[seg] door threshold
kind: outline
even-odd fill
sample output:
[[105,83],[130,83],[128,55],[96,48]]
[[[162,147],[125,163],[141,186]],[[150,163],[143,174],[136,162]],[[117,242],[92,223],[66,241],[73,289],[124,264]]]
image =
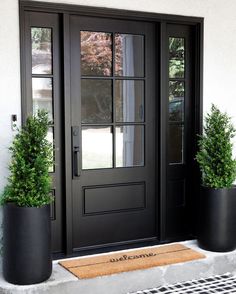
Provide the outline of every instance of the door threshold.
[[[59,253],[53,253],[53,260],[62,259],[76,257],[78,257],[88,255],[107,253],[111,252],[140,248],[148,246],[154,246],[164,244],[159,240],[155,237],[150,237],[152,238],[148,238],[135,240],[123,242],[111,243],[99,245],[82,247],[80,248],[74,249],[72,253],[71,254]],[[165,242],[165,244],[169,243],[170,242]]]
[[144,239],[141,239],[124,242],[113,243],[94,246],[92,246],[82,247],[76,250],[76,248],[71,254],[61,253],[52,253],[53,259],[53,260],[57,260],[76,257],[93,255],[96,254],[108,253],[113,252],[132,249],[137,249],[137,248],[141,249],[145,247],[161,245],[165,245],[166,244],[186,241],[191,240],[195,239],[194,238],[193,236],[183,236],[182,238],[170,239],[171,240],[160,241],[157,237],[153,237]]

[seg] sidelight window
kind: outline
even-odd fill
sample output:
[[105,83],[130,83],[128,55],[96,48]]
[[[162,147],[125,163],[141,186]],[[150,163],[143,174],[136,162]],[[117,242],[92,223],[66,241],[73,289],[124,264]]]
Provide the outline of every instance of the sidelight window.
[[[45,109],[48,113],[49,119],[51,122],[47,137],[48,141],[53,145],[54,139],[54,124],[53,101],[53,68],[52,45],[52,29],[50,28],[31,27],[31,45],[32,67],[32,111],[34,115],[39,110]],[[54,166],[50,166],[49,172],[54,172]]]
[[184,122],[185,118],[184,116],[185,94],[185,50],[185,39],[183,38],[170,37],[169,40],[169,141],[169,163],[183,163],[184,159]]

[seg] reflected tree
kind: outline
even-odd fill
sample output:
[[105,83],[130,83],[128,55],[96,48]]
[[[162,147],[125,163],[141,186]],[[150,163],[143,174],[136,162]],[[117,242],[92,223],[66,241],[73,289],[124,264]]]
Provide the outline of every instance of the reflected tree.
[[169,38],[169,75],[171,78],[180,77],[178,78],[184,77],[184,69],[185,71],[184,64],[184,55],[185,51],[184,40],[183,38]]
[[45,50],[45,46],[47,50],[47,51],[51,51],[51,29],[45,28],[32,28],[31,30],[32,48],[34,50]]
[[107,33],[96,32],[82,31],[81,34],[81,67],[82,75],[103,76],[110,76],[112,67],[112,39],[111,34]]
[[[81,31],[81,73],[85,76],[112,76],[112,33],[97,32]],[[82,79],[82,104],[83,122],[86,123],[111,122],[112,100],[112,90],[110,81],[90,80]],[[116,39],[116,70],[120,70],[121,63],[122,61],[120,57],[121,53],[121,36]]]

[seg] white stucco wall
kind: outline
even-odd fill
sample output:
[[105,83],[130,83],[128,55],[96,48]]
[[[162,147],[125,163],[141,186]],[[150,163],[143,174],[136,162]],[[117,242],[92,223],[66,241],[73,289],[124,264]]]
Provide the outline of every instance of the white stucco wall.
[[[226,110],[233,116],[236,124],[236,93],[235,89],[236,79],[236,20],[235,14],[236,8],[236,0],[170,0],[166,1],[160,0],[73,0],[50,0],[50,2],[86,5],[144,11],[192,16],[204,17],[205,21],[204,44],[204,110],[208,109],[212,102],[216,103],[222,110]],[[7,165],[9,158],[7,148],[12,137],[12,133],[10,119],[11,114],[17,114],[20,121],[20,71],[19,48],[19,27],[18,0],[1,0],[0,19],[0,89],[1,96],[0,99],[0,192],[6,183]]]
[[[154,12],[158,13],[175,14],[190,16],[205,17],[204,48],[204,110],[208,109],[212,102],[216,103],[222,110],[226,110],[233,117],[236,125],[236,27],[236,0],[170,0],[166,1],[160,0],[56,0],[51,0],[48,2],[66,3],[95,6]],[[7,148],[12,138],[12,134],[10,118],[11,114],[17,114],[19,119],[21,110],[20,93],[20,69],[19,46],[19,27],[18,0],[0,0],[0,7],[0,108],[0,192],[6,183],[7,169],[7,165],[9,157]]]
[[9,158],[7,149],[11,140],[12,136],[11,123],[10,118],[11,114],[17,114],[19,118],[21,108],[20,93],[20,69],[19,46],[19,27],[18,4],[18,0],[1,0],[0,17],[0,191],[1,191],[6,182],[7,168]]

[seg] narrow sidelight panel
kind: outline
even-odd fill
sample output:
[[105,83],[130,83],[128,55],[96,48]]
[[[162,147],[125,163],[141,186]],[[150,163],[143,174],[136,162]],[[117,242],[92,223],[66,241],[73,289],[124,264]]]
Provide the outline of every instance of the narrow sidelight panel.
[[184,143],[185,129],[184,125],[185,115],[185,83],[186,79],[185,68],[185,54],[186,49],[185,44],[185,39],[176,37],[169,37],[169,138],[168,142],[169,146],[169,155],[168,159],[171,164],[179,163],[183,163],[185,159],[185,148]]

